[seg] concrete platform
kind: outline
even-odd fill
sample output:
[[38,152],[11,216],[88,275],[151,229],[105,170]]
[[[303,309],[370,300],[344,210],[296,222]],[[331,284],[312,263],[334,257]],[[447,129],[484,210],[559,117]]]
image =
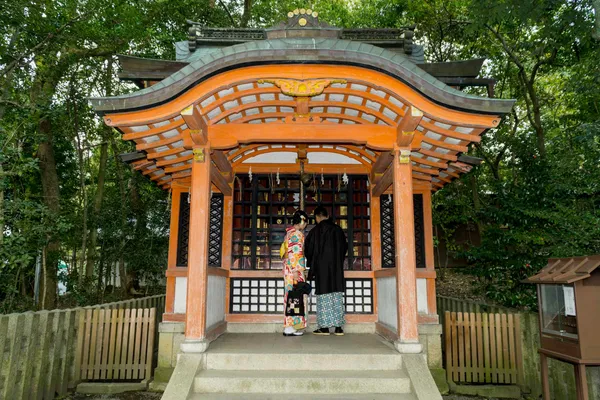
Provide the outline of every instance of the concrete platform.
[[319,395],[303,393],[291,394],[288,395],[284,394],[252,394],[238,393],[216,394],[205,394],[197,393],[188,398],[191,400],[238,400],[296,400],[300,399],[321,400],[402,400],[418,400],[415,396],[409,393],[403,394],[355,394],[333,395]]
[[311,333],[296,337],[286,337],[281,334],[247,333],[226,333],[210,344],[207,354],[240,353],[254,354],[258,353],[289,354],[379,354],[400,356],[393,346],[377,335],[369,334],[347,334],[343,336],[318,336]]
[[[280,371],[299,370],[326,371],[357,370],[361,371],[386,370],[398,370],[402,368],[402,357],[388,344],[374,335],[356,335],[320,337],[311,333],[301,337],[287,337],[275,334],[226,334],[213,343],[207,352],[205,370],[271,370],[276,366]],[[252,346],[248,346],[248,342],[252,342]]]
[[314,394],[335,394],[410,393],[411,389],[410,381],[403,371],[290,371],[272,370],[250,371],[231,370],[227,371],[207,370],[202,372],[195,378],[195,392],[206,393],[240,393],[285,394],[298,392]]
[[[371,399],[428,400],[441,399],[428,371],[424,357],[420,355],[400,355],[389,342],[374,334],[347,334],[343,336],[319,336],[308,333],[299,337],[285,337],[280,333],[226,333],[212,343],[207,352],[179,363],[163,399],[167,400],[192,399],[292,399],[300,398],[321,399]],[[408,371],[405,359],[410,358],[412,372]],[[437,392],[429,391],[429,385]]]

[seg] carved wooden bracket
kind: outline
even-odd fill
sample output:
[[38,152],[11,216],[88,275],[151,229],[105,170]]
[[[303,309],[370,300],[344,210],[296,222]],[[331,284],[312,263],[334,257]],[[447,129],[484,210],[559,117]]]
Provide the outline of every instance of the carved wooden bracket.
[[274,79],[268,78],[258,80],[258,83],[271,83],[280,88],[283,94],[293,97],[311,97],[320,95],[329,85],[336,83],[347,83],[347,81],[343,79],[316,79],[306,80],[284,79]]

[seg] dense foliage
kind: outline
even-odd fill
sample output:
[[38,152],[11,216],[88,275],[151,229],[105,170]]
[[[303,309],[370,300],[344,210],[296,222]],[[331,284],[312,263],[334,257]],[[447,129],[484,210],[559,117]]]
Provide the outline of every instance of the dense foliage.
[[[289,10],[310,5],[292,0],[217,1],[203,0],[144,1],[137,0],[0,1],[0,233],[0,312],[34,308],[33,291],[36,263],[42,271],[40,307],[56,307],[57,268],[67,266],[62,278],[70,293],[69,304],[102,301],[112,295],[103,278],[119,273],[127,283],[135,276],[158,285],[166,262],[169,195],[119,161],[116,155],[132,150],[90,110],[86,97],[121,94],[135,88],[118,80],[115,54],[174,59],[173,42],[187,39],[187,18],[212,26],[269,26],[283,19]],[[485,163],[433,196],[439,239],[445,239],[455,255],[465,257],[484,283],[489,298],[510,305],[532,305],[533,291],[518,284],[522,278],[539,268],[547,257],[600,253],[600,142],[600,76],[598,35],[593,1],[437,0],[414,2],[407,0],[320,0],[310,4],[330,24],[348,27],[396,27],[417,24],[417,41],[425,46],[429,62],[486,57],[485,74],[498,80],[495,96],[518,99],[514,113],[470,151],[474,155],[485,159]],[[453,245],[453,230],[460,224],[475,225],[482,239],[479,245]]]

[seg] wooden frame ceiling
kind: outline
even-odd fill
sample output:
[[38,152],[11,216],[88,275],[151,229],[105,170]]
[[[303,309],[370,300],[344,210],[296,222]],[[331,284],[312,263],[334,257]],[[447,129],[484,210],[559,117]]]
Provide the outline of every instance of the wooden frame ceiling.
[[[250,67],[228,71],[205,80],[171,101],[150,109],[105,115],[106,124],[121,130],[124,140],[133,140],[137,150],[145,152],[147,158],[133,163],[133,167],[166,189],[173,181],[190,175],[192,158],[190,126],[195,121],[206,128],[205,134],[214,149],[223,150],[234,169],[245,160],[243,155],[252,149],[254,154],[278,151],[274,144],[295,144],[302,143],[309,146],[309,151],[325,151],[321,145],[327,145],[327,151],[343,153],[367,166],[374,164],[381,153],[392,149],[403,129],[408,128],[414,133],[409,142],[412,151],[413,177],[431,184],[434,191],[469,170],[469,166],[457,161],[458,154],[466,152],[469,144],[480,141],[481,132],[498,125],[501,116],[455,110],[436,104],[402,82],[382,73],[358,67],[317,65],[280,65]],[[287,95],[275,84],[262,81],[266,78],[312,79],[325,77],[345,81],[329,85],[320,94],[307,98],[302,105],[297,98]],[[406,116],[413,108],[421,111],[420,117],[410,125]]]

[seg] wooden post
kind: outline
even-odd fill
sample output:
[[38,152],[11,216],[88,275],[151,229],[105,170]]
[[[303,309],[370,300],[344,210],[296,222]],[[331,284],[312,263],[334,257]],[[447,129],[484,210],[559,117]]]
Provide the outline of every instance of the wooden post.
[[[180,189],[177,188],[171,191],[171,204],[170,227],[168,263],[168,270],[174,270],[177,266],[177,259],[178,225],[180,206]],[[166,300],[165,313],[174,313],[175,284],[175,276],[167,276],[166,291]]]
[[190,215],[188,269],[186,311],[185,341],[181,346],[182,352],[204,352],[209,347],[205,339],[206,331],[206,299],[208,276],[208,239],[210,212],[211,164],[209,145],[195,145],[193,150],[194,158],[192,163],[191,184]]
[[542,388],[542,392],[543,400],[551,400],[550,393],[549,385],[548,370],[548,366],[547,357],[544,353],[540,353],[540,366],[541,372]]
[[416,282],[416,263],[414,229],[412,174],[412,167],[410,157],[410,149],[395,146],[394,152],[395,158],[392,166],[393,174],[394,218],[396,255],[398,323],[398,340],[396,344],[397,350],[402,353],[419,353],[423,350],[418,338]]
[[577,400],[588,400],[589,398],[587,381],[586,368],[585,364],[575,364],[574,366],[576,389],[576,394]]

